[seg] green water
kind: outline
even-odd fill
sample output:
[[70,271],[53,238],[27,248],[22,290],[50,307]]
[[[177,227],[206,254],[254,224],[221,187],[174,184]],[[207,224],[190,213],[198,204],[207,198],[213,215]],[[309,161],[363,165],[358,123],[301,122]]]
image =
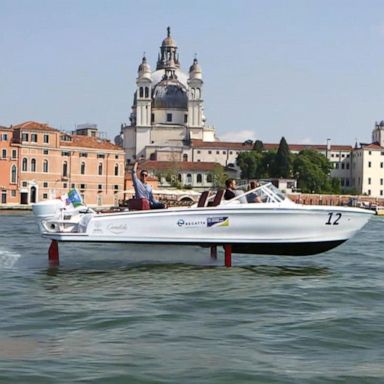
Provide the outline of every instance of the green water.
[[30,214],[2,214],[0,222],[0,383],[296,383],[384,383],[384,284],[383,219],[376,217],[353,239],[336,249],[321,255],[301,258],[239,255],[233,257],[233,268],[223,268],[223,254],[214,262],[210,260],[208,249],[143,247],[60,244],[61,266],[55,271],[47,267],[47,241],[40,238]]

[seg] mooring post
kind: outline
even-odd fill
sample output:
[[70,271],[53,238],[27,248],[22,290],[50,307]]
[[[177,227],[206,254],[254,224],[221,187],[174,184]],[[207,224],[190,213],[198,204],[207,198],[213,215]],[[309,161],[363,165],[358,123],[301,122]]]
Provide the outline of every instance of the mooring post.
[[225,266],[227,267],[231,267],[232,265],[232,248],[230,244],[226,244],[225,246],[224,244],[225,258]]
[[211,246],[210,249],[210,253],[211,259],[216,260],[217,258],[217,246],[215,245],[213,246]]
[[48,256],[49,266],[54,267],[58,266],[59,264],[59,254],[58,241],[56,240],[52,240],[48,252]]

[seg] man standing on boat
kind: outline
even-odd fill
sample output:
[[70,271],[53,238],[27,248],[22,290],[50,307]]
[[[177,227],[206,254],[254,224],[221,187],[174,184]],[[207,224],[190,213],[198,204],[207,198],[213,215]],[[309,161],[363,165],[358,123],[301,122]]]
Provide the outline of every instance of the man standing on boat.
[[151,185],[147,183],[148,171],[143,169],[140,173],[140,178],[137,177],[137,168],[138,164],[136,161],[132,169],[132,179],[135,192],[135,198],[143,198],[148,200],[150,205],[150,209],[161,209],[165,208],[165,205],[154,198]]

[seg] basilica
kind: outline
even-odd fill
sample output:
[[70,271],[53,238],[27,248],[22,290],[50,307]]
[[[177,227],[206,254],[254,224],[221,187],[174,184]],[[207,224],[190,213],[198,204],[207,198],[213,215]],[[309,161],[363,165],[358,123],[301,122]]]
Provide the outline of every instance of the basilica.
[[205,142],[212,142],[216,140],[214,128],[206,125],[206,119],[204,115],[203,98],[203,81],[201,68],[196,57],[189,69],[188,73],[182,71],[180,63],[177,44],[171,35],[170,27],[168,27],[166,36],[162,42],[155,69],[153,72],[144,55],[138,70],[132,108],[129,125],[121,125],[121,136],[128,164],[141,159],[164,161],[189,161],[188,156],[189,149],[193,140]]

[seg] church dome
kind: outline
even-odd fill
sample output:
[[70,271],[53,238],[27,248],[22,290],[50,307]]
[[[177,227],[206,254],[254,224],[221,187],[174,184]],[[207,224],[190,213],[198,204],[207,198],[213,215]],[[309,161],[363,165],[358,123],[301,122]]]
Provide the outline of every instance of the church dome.
[[162,81],[155,87],[153,95],[153,108],[166,109],[179,109],[188,110],[188,98],[187,93],[185,89],[179,81],[175,80],[170,81],[166,80]]
[[167,36],[162,42],[162,47],[177,47],[176,43],[171,36],[170,27],[168,27],[167,30]]
[[197,79],[201,79],[202,77],[202,71],[200,66],[198,63],[197,59],[195,58],[192,65],[191,65],[189,69],[189,73],[190,79],[196,78]]

